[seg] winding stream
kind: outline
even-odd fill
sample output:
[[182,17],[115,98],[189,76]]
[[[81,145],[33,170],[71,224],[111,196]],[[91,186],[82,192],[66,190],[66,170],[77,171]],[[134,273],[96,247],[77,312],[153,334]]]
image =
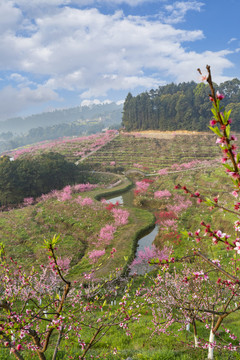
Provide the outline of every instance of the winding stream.
[[[134,199],[133,189],[131,189],[124,192],[120,195],[112,197],[106,197],[106,200],[114,204],[118,202],[119,204],[130,207],[134,207],[133,201]],[[155,227],[148,233],[138,240],[138,244],[135,257],[136,259],[138,256],[139,251],[143,251],[145,247],[149,247],[153,244],[154,240],[158,233],[158,227],[156,224]],[[144,274],[147,270],[146,268],[142,269],[140,266],[136,266],[133,270],[139,274]],[[153,268],[149,266],[150,271]]]

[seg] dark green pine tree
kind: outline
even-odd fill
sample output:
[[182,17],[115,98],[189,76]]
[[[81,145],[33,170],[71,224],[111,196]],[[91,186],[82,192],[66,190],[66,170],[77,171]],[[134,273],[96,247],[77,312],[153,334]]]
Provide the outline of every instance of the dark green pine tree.
[[[177,85],[173,83],[164,86],[160,86],[156,91],[152,89],[148,92],[141,93],[134,98],[130,92],[126,98],[123,109],[122,123],[125,127],[127,131],[136,130],[158,129],[162,131],[169,130],[186,130],[205,131],[209,121],[209,114],[211,106],[210,102],[206,101],[209,95],[209,90],[207,85],[203,83],[197,84],[193,82],[181,83]],[[227,110],[232,108],[232,115],[235,119],[239,119],[240,115],[240,80],[235,79],[225,82],[217,86],[215,83],[215,88],[225,95],[223,103]],[[240,130],[240,121],[233,122],[233,128],[236,132]]]

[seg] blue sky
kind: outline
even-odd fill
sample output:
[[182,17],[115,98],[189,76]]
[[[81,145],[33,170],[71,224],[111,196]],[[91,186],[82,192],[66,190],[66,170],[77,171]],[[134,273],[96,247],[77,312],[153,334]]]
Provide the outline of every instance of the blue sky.
[[240,78],[240,37],[239,24],[240,0],[191,0],[185,1],[157,0],[0,0],[0,121],[11,117],[28,115],[57,108],[65,108],[84,104],[124,100],[129,91],[135,94],[171,82],[200,81],[196,68],[204,69],[207,64],[211,65],[214,81],[218,83],[236,77]]

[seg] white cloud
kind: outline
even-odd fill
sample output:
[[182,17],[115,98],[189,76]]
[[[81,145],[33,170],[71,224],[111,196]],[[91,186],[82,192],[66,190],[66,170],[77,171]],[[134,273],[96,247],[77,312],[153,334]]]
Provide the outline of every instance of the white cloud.
[[23,18],[21,11],[15,7],[12,1],[8,1],[0,0],[0,32],[1,36],[6,32],[15,32]]
[[[125,16],[122,11],[118,11],[113,14],[104,14],[94,8],[81,9],[67,6],[57,7],[63,4],[67,5],[71,1],[53,0],[17,0],[16,2],[20,8],[15,8],[13,1],[8,1],[4,11],[13,15],[4,29],[8,28],[12,31],[4,31],[0,37],[0,70],[9,71],[12,75],[8,79],[14,87],[7,87],[0,91],[0,106],[5,107],[3,112],[7,117],[7,106],[10,112],[20,110],[31,104],[45,102],[58,99],[57,92],[63,90],[77,92],[81,99],[94,98],[105,96],[109,98],[111,91],[130,90],[140,87],[147,89],[159,87],[169,77],[175,81],[185,81],[198,80],[196,69],[210,63],[215,73],[214,80],[223,79],[222,74],[224,69],[233,66],[226,56],[231,52],[225,50],[216,52],[207,51],[198,53],[187,48],[187,43],[198,41],[204,38],[204,33],[200,30],[191,31],[178,29],[174,26],[155,19],[150,21],[148,18],[139,16]],[[195,1],[188,2],[177,2],[167,8],[175,22],[182,17],[195,6],[194,10],[200,9],[202,3]],[[28,6],[33,7],[49,5],[48,11],[37,11],[34,18],[24,17],[20,10]],[[137,5],[138,0],[125,0],[131,5]],[[120,0],[107,1],[117,4]],[[34,76],[34,82],[30,79]]]
[[104,76],[104,81],[100,81],[93,87],[83,92],[80,97],[83,98],[91,98],[95,96],[106,96],[109,90],[125,90],[127,91],[132,90],[138,87],[142,87],[145,89],[158,87],[162,81],[150,77],[144,76],[130,76],[126,77],[120,76],[109,77]]
[[52,8],[59,6],[65,6],[69,5],[78,7],[87,6],[91,6],[95,7],[99,6],[108,5],[113,7],[117,5],[126,4],[133,7],[140,5],[144,3],[151,3],[158,2],[163,3],[169,0],[30,0],[32,1],[26,0],[16,0],[13,2],[25,10],[24,11],[32,14],[40,13],[44,10],[50,12]]
[[[207,51],[202,53],[190,52],[186,56],[182,53],[182,62],[180,53],[176,55],[178,60],[176,64],[170,64],[170,68],[175,72],[175,76],[178,82],[181,82],[194,80],[197,82],[199,81],[199,75],[196,70],[198,68],[205,70],[207,64],[211,65],[212,73],[213,78],[216,83],[220,83],[224,81],[229,80],[230,78],[222,75],[223,68],[228,68],[233,67],[233,64],[225,57],[232,52],[225,50],[217,52]],[[186,73],[188,68],[188,76]],[[174,70],[171,68],[174,67]]]
[[13,73],[9,76],[9,80],[10,80],[16,83],[17,85],[17,87],[27,87],[31,85],[38,85],[36,84],[32,81],[27,78],[27,77],[20,75],[22,74],[17,73]]
[[125,3],[131,6],[136,6],[146,2],[152,3],[158,1],[163,2],[167,0],[98,0],[94,2],[97,3],[101,3],[103,2],[108,3],[112,5],[113,4],[120,4]]
[[175,24],[181,22],[185,20],[186,13],[191,10],[194,11],[201,11],[201,9],[204,5],[204,3],[197,1],[179,1],[174,3],[172,4],[174,5],[166,5],[165,8],[166,12],[160,14],[161,19],[166,23],[173,24]]
[[118,105],[120,105],[124,104],[125,100],[126,99],[121,99],[123,100],[119,100],[115,103]]
[[37,104],[41,104],[53,100],[58,100],[59,98],[57,94],[53,91],[45,88],[41,86],[33,90],[28,87],[17,89],[10,86],[7,86],[0,91],[0,107],[1,111],[0,116],[0,120],[4,120],[4,119],[9,117],[16,116],[16,114],[20,112],[27,107],[33,106]]
[[89,100],[86,99],[81,102],[81,106],[88,106],[95,105],[110,104],[112,103],[112,101],[107,99],[108,100],[100,101],[99,99]]
[[[172,56],[180,47],[182,41],[193,41],[203,38],[202,31],[187,31],[175,29],[171,26],[157,22],[150,22],[143,18],[130,16],[125,18],[122,13],[118,12],[113,15],[103,15],[95,9],[83,10],[68,8],[64,8],[54,16],[37,19],[38,32],[28,39],[12,39],[12,49],[16,48],[16,54],[23,51],[25,56],[17,60],[22,70],[50,75],[49,86],[56,88],[62,86],[69,89],[82,88],[97,82],[112,82],[118,77],[137,76],[143,67],[151,67],[152,62],[157,68],[162,67],[161,60]],[[141,77],[140,82],[144,82]],[[156,63],[157,57],[159,64]]]
[[14,2],[15,5],[24,10],[24,12],[31,14],[39,14],[43,11],[42,10],[46,11],[51,11],[52,9],[56,9],[56,7],[70,5],[72,1],[70,0],[30,0],[32,1],[26,0],[8,0],[6,1]]
[[229,44],[233,42],[239,40],[236,38],[232,38],[228,41],[228,45]]

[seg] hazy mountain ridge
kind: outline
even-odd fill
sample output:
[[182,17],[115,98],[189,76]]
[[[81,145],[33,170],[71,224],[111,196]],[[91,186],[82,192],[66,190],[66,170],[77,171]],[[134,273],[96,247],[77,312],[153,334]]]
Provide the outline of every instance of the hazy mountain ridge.
[[105,128],[117,128],[121,125],[122,111],[123,105],[118,105],[115,103],[109,103],[111,104],[95,105],[72,108],[33,115],[26,118],[18,118],[10,119],[0,123],[0,152],[2,152],[22,146],[46,140],[51,140],[66,136],[75,136],[88,135],[100,132]]
[[111,103],[98,105],[84,106],[80,106],[72,108],[66,109],[57,110],[32,115],[24,118],[20,117],[13,118],[0,122],[0,133],[7,132],[11,132],[15,135],[23,134],[33,128],[42,127],[46,127],[59,124],[66,123],[71,123],[77,121],[92,120],[102,118],[102,119],[111,117],[111,114],[114,113],[114,118],[115,122],[121,123],[121,114],[123,105],[118,105],[113,102]]

